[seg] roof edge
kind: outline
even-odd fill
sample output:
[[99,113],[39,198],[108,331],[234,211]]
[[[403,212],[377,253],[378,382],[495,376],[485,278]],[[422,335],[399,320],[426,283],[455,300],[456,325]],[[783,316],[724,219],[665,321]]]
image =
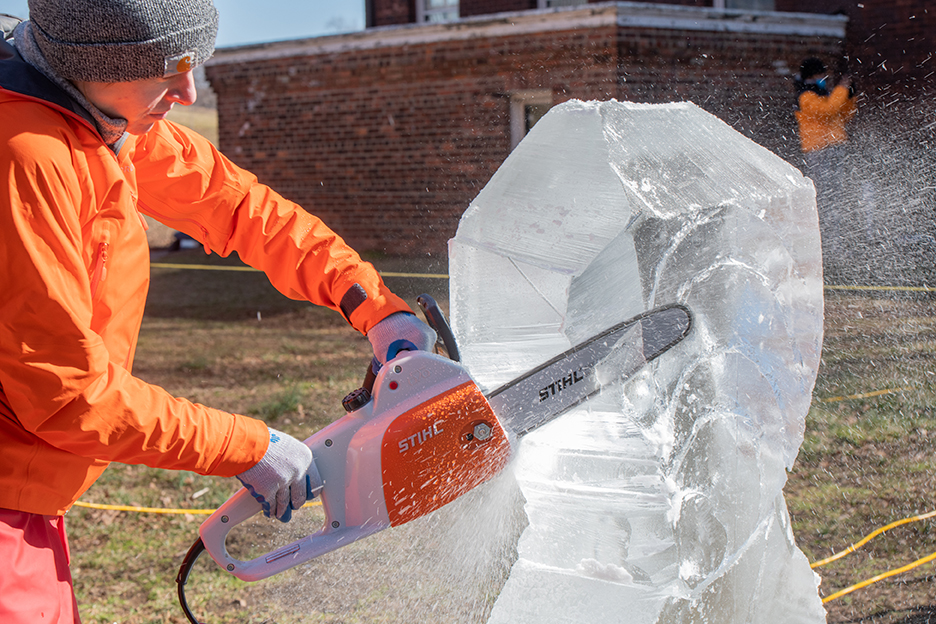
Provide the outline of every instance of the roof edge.
[[213,66],[299,56],[310,56],[381,48],[428,44],[447,41],[514,36],[544,32],[616,26],[622,28],[650,28],[654,29],[766,34],[844,39],[848,20],[847,16],[786,12],[752,11],[631,2],[606,2],[596,4],[502,13],[464,18],[452,22],[423,24],[408,24],[378,27],[350,33],[246,45],[216,49],[214,56],[206,65]]

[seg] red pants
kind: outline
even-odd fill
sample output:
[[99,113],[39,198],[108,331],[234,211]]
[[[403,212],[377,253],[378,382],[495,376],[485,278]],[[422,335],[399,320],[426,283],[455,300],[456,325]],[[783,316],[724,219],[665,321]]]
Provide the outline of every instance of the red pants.
[[63,516],[46,516],[4,509],[0,509],[0,602],[0,622],[7,624],[80,624],[69,566],[69,555]]

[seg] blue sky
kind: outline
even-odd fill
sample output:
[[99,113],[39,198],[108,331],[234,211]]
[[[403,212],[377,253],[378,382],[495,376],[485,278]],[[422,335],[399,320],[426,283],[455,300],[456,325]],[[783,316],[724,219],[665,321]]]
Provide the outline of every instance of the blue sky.
[[[220,13],[219,32],[217,46],[221,47],[354,31],[364,28],[364,0],[213,0]],[[28,0],[0,0],[0,12],[27,18]]]

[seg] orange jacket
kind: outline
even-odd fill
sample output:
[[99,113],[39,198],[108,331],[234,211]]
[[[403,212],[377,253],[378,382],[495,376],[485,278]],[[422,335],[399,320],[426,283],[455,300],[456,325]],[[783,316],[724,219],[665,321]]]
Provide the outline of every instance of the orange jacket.
[[149,281],[149,255],[142,212],[188,234],[225,257],[235,250],[248,264],[264,271],[281,293],[338,310],[362,333],[393,312],[410,309],[384,286],[378,274],[322,222],[268,188],[217,152],[204,138],[169,122],[160,122],[147,134],[129,139],[117,157],[64,94],[34,71],[27,80],[5,80],[0,70],[0,239],[0,507],[42,514],[63,514],[113,461],[230,477],[252,467],[264,454],[268,441],[267,427],[261,421],[190,403],[130,374]]
[[802,152],[809,152],[821,149],[847,141],[845,125],[856,113],[857,108],[854,98],[850,96],[848,87],[836,86],[828,96],[820,95],[812,91],[805,91],[799,95],[798,110],[794,113],[798,122]]

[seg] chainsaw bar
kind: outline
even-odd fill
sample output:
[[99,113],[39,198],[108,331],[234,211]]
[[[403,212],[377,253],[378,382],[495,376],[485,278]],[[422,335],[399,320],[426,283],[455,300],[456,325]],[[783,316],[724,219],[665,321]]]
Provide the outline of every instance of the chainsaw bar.
[[593,396],[610,384],[626,381],[648,363],[681,341],[689,332],[692,322],[688,309],[681,305],[675,304],[651,310],[614,326],[561,354],[521,376],[494,390],[486,397],[502,425],[519,437],[547,423]]

